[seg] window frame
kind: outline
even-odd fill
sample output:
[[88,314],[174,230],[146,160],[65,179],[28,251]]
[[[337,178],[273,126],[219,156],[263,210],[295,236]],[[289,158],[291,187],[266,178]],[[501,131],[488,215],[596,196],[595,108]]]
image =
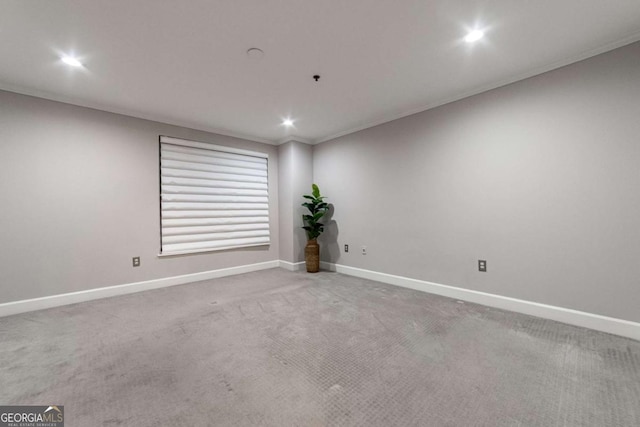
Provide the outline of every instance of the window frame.
[[[269,155],[266,153],[218,145],[212,143],[196,141],[162,135],[160,135],[158,144],[159,174],[159,217],[160,246],[159,257],[166,257],[206,253],[253,247],[269,246],[271,242],[271,226],[269,184]],[[170,226],[164,226],[165,215],[170,210],[163,207],[163,172],[171,167],[163,167],[163,144],[228,154],[263,159],[265,163],[266,180],[265,185],[266,207],[258,208],[254,211],[266,211],[266,221],[261,221],[260,224],[266,224],[266,241],[243,244],[230,244],[224,246],[178,250],[166,250],[167,245],[165,241],[167,236],[165,231]],[[236,212],[238,209],[218,209],[217,212]],[[220,218],[242,218],[231,216],[224,216]],[[223,187],[212,186],[207,188],[219,189]],[[227,180],[237,184],[242,181]],[[223,174],[226,172],[210,172],[214,173]],[[220,239],[232,241],[234,239]],[[256,161],[247,159],[247,162]],[[201,233],[205,234],[216,234],[214,233]],[[199,234],[194,232],[193,236]],[[228,172],[229,176],[233,174]],[[265,236],[258,237],[265,238]]]

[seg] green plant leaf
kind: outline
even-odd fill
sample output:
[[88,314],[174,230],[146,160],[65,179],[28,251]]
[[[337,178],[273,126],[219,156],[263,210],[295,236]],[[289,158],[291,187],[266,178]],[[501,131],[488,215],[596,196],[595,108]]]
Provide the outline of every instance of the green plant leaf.
[[312,195],[307,194],[302,196],[307,200],[300,205],[306,208],[310,214],[302,214],[303,228],[306,232],[308,239],[317,239],[324,230],[324,224],[318,222],[326,213],[329,209],[329,204],[323,201],[325,197],[320,195],[319,187],[315,184],[312,184]]

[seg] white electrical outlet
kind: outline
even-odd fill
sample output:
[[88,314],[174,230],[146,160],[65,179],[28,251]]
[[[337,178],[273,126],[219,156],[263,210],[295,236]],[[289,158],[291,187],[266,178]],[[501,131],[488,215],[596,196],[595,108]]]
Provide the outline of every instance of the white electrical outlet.
[[366,255],[367,253],[367,248],[366,246],[362,246],[361,249],[362,255]]

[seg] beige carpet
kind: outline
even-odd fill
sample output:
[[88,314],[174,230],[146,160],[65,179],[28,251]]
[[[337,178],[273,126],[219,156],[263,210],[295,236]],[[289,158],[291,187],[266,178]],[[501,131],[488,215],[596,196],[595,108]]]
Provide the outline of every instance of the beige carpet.
[[65,405],[66,426],[486,426],[640,426],[640,342],[584,329],[332,273],[307,274],[276,269],[25,314],[0,319],[0,404]]

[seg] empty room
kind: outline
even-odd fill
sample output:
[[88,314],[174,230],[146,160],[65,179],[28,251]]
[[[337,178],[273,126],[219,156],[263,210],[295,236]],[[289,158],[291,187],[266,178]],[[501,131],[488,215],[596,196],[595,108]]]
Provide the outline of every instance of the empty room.
[[487,1],[403,0],[156,1],[0,0],[0,426],[630,426],[640,426],[640,3],[636,0]]

